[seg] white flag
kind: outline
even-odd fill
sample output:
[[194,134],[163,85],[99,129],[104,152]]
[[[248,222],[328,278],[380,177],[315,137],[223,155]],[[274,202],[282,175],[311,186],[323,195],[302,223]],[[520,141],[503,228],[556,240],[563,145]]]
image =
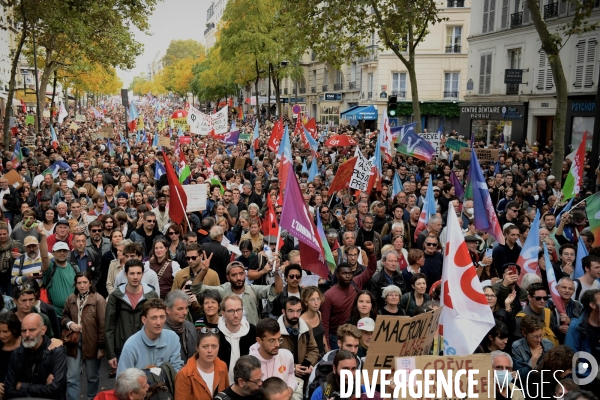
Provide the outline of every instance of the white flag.
[[444,343],[444,355],[450,355],[464,356],[472,354],[485,336],[495,324],[493,314],[484,294],[466,245],[456,214],[452,212],[448,213],[447,234],[442,280],[441,303],[444,305],[440,319],[440,330],[443,335]]
[[61,124],[68,115],[68,113],[63,103],[60,104],[58,119],[58,123]]

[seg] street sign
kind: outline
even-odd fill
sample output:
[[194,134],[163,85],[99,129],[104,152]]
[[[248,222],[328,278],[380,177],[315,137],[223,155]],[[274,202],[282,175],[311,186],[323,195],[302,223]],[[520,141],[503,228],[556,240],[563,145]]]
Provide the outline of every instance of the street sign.
[[301,110],[301,106],[296,104],[292,108],[292,112],[295,114],[300,114]]
[[399,119],[397,118],[389,118],[389,123],[390,127],[397,127],[399,123]]
[[467,90],[473,90],[474,88],[474,83],[472,79],[469,79],[467,82]]
[[329,101],[341,101],[342,99],[342,94],[340,93],[325,93],[324,98],[324,100]]
[[504,82],[506,84],[521,84],[522,82],[523,70],[519,69],[505,69],[505,73]]

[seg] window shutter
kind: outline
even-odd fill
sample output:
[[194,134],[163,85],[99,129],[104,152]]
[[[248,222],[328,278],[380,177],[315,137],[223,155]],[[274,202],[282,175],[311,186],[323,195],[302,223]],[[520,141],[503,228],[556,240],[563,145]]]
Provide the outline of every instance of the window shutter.
[[584,79],[584,86],[587,88],[591,88],[594,84],[594,71],[596,52],[597,43],[596,39],[590,39],[587,41],[586,58],[585,72]]
[[585,57],[586,40],[579,40],[576,46],[576,60],[575,75],[574,88],[582,88],[584,71]]
[[529,9],[527,4],[527,0],[523,0],[523,14],[522,23],[525,24],[529,23],[530,21],[530,14]]
[[491,92],[491,80],[492,60],[492,55],[491,53],[486,56],[486,69],[485,73],[486,75],[485,90],[485,94],[490,94]]
[[495,22],[495,18],[496,0],[490,0],[489,3],[489,13],[488,32],[494,32]]
[[487,33],[488,31],[488,20],[489,8],[489,4],[490,0],[484,0],[483,13],[483,20],[482,33]]
[[546,62],[546,56],[544,51],[540,50],[539,54],[538,73],[538,79],[536,87],[539,90],[543,90],[545,86],[545,82]]
[[509,4],[509,0],[502,0],[501,24],[501,29],[505,29],[508,28],[508,22]]
[[479,86],[479,94],[482,95],[484,94],[485,84],[486,59],[487,55],[481,55],[480,58],[480,65]]

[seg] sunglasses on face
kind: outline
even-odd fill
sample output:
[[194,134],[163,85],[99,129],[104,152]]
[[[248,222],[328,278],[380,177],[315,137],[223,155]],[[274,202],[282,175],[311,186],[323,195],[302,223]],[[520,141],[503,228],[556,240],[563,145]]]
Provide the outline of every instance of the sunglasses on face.
[[168,235],[179,235],[179,233],[178,232],[170,231],[172,232],[168,232]]
[[151,224],[155,224],[156,222],[156,220],[146,220],[147,223]]
[[437,246],[437,243],[425,243],[426,246],[430,247]]
[[549,297],[550,296],[533,296],[533,298],[537,301],[547,301]]
[[301,277],[301,275],[295,275],[292,274],[288,275],[288,278],[291,279],[300,279]]
[[184,258],[188,261],[192,260],[193,261],[194,261],[200,256],[187,256]]
[[91,232],[94,233],[99,233],[103,231],[100,229],[92,229]]

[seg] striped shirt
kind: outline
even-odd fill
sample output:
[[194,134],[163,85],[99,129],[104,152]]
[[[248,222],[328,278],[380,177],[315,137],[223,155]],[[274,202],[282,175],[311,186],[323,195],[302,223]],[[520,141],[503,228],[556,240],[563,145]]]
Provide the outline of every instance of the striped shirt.
[[[42,260],[41,256],[38,251],[38,256],[34,259],[30,258],[26,253],[21,257],[15,260],[12,271],[12,275],[11,282],[14,285],[19,285],[23,283],[24,277],[26,278],[29,274],[39,273],[40,277],[38,280],[38,284],[42,285],[42,276],[41,272]],[[21,262],[24,264],[21,267]]]

